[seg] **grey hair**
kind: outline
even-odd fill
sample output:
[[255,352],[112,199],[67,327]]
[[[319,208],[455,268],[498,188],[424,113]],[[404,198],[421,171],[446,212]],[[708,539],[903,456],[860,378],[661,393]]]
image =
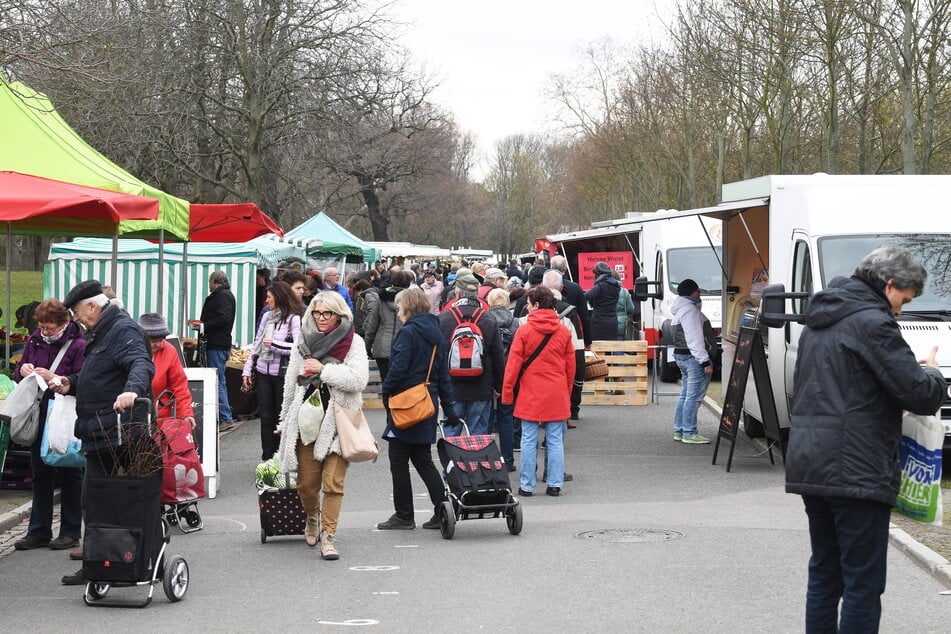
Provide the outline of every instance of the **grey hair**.
[[218,270],[211,273],[209,281],[218,284],[229,284],[228,278],[225,272],[221,270]]
[[110,299],[106,294],[100,293],[84,301],[95,303],[98,307],[103,307],[110,303]]
[[890,280],[898,290],[913,289],[916,297],[922,294],[928,274],[921,263],[917,261],[907,249],[892,245],[886,245],[874,250],[863,258],[854,271],[854,275],[878,289],[884,289]]
[[551,258],[550,263],[551,267],[563,273],[567,270],[567,261],[565,257],[560,255],[556,255]]
[[552,290],[560,290],[563,285],[563,276],[561,272],[553,269],[548,269],[543,276],[542,285]]
[[454,287],[454,288],[458,298],[461,299],[478,299],[478,290],[471,291],[465,290],[457,286]]

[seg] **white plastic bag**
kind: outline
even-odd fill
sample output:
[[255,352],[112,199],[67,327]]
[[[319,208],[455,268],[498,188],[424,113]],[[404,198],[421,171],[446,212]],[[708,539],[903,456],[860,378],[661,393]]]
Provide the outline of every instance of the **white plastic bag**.
[[61,455],[66,454],[72,441],[77,440],[74,434],[76,419],[76,397],[68,395],[56,394],[50,406],[46,424],[49,428],[47,433],[50,450]]
[[942,450],[945,432],[941,421],[935,416],[924,416],[907,413],[903,419],[901,453],[901,484],[895,510],[899,513],[922,523],[942,525],[943,511],[941,486]]
[[15,442],[22,445],[30,446],[36,441],[39,427],[38,423],[40,402],[48,387],[44,379],[34,372],[21,380],[13,391],[0,406],[0,417],[10,422],[10,438]]

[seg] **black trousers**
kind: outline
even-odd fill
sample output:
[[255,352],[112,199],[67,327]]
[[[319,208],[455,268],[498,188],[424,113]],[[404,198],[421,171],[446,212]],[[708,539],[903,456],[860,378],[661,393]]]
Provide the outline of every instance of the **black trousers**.
[[256,371],[257,375],[256,382],[256,391],[258,396],[259,410],[261,422],[260,427],[260,434],[262,450],[262,460],[268,460],[277,452],[279,445],[279,438],[275,433],[283,401],[283,395],[284,377],[265,374]]
[[428,490],[434,509],[445,499],[445,491],[442,476],[432,461],[432,444],[413,444],[404,442],[396,438],[388,438],[390,468],[393,485],[393,496],[396,515],[402,520],[414,520],[412,484],[409,469],[410,462],[423,480]]
[[585,372],[585,362],[584,349],[575,351],[576,370],[570,400],[571,416],[577,418],[580,408]]

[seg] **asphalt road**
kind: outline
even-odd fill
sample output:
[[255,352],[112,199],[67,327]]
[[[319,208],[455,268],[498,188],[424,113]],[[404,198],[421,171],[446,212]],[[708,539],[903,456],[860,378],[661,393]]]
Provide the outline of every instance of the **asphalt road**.
[[[187,536],[173,528],[170,553],[184,555],[190,568],[190,584],[184,602],[170,604],[158,585],[152,605],[143,610],[86,607],[82,600],[82,587],[61,587],[59,577],[78,568],[64,553],[45,550],[15,552],[0,558],[1,625],[4,631],[236,631],[354,627],[371,627],[393,632],[428,630],[478,631],[659,632],[801,632],[809,545],[801,499],[784,493],[782,465],[772,466],[757,446],[742,438],[738,444],[731,474],[725,471],[726,452],[721,446],[719,465],[711,465],[713,446],[689,446],[671,441],[672,397],[665,397],[660,404],[643,407],[584,407],[578,429],[568,432],[567,468],[575,477],[558,499],[540,495],[522,500],[525,527],[520,536],[510,536],[503,519],[458,522],[453,540],[443,540],[437,530],[377,532],[373,526],[393,513],[385,443],[379,463],[351,465],[337,538],[341,559],[326,562],[299,537],[274,537],[261,544],[253,472],[260,450],[256,421],[247,422],[221,440],[222,480],[218,498],[199,502],[206,528]],[[947,632],[951,621],[951,597],[938,594],[946,589],[899,550],[890,547],[888,588],[884,597],[882,632]],[[431,516],[420,479],[415,477],[418,524]],[[701,410],[701,432],[714,435],[715,416]],[[144,588],[114,589],[110,597],[144,597]],[[382,411],[366,413],[378,434],[384,425]]]

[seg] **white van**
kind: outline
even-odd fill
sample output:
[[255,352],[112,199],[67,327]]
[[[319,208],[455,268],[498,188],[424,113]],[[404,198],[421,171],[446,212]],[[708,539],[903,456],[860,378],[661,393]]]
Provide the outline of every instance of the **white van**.
[[[782,284],[786,291],[811,294],[825,287],[834,277],[850,275],[863,256],[883,244],[895,244],[910,249],[930,273],[924,294],[908,304],[898,321],[903,335],[919,359],[925,359],[933,345],[939,346],[938,360],[942,374],[951,380],[951,223],[943,212],[951,199],[951,176],[860,175],[844,176],[819,174],[804,176],[770,176],[724,185],[722,203],[715,207],[671,213],[667,217],[705,216],[722,222],[722,252],[725,256],[722,305],[723,367],[730,371],[740,324],[758,325],[758,308],[766,284]],[[802,325],[791,321],[781,328],[761,328],[766,346],[771,386],[775,399],[781,428],[788,428],[794,371]],[[758,434],[761,417],[753,379],[749,381],[744,406],[745,429],[752,435]],[[786,300],[786,313],[802,313],[808,300]],[[941,416],[951,442],[951,402],[942,407]]]
[[[645,221],[641,226],[642,264],[641,275],[648,279],[650,297],[642,300],[643,337],[653,346],[660,342],[663,325],[672,319],[671,307],[677,296],[677,288],[680,282],[689,278],[697,282],[701,291],[701,311],[710,321],[715,333],[720,334],[722,309],[722,229],[720,220],[702,217],[687,218],[670,218],[653,222]],[[660,347],[658,365],[660,381],[676,381],[680,374],[676,363],[668,356],[666,347]],[[719,359],[712,359],[715,368],[719,368]]]

